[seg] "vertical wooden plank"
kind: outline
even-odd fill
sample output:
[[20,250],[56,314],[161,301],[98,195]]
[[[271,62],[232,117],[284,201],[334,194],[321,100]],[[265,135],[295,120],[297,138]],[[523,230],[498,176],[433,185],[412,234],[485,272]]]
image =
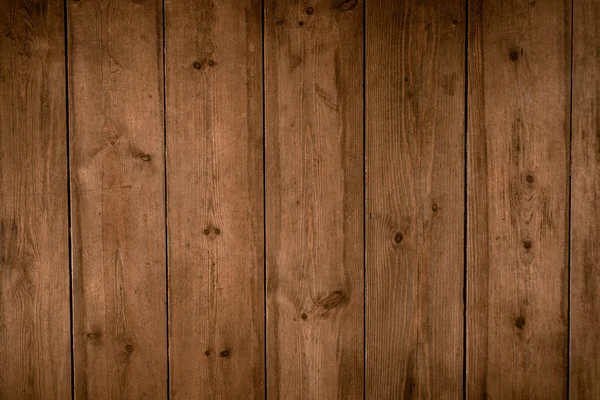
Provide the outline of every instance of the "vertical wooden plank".
[[265,3],[266,188],[267,252],[267,358],[268,397],[276,399],[363,399],[363,272],[363,47],[363,2],[355,0],[276,1],[270,0]]
[[159,0],[119,2],[106,0],[68,0],[69,80],[72,208],[75,398],[116,398],[123,399],[164,398],[167,394],[166,296],[164,196],[162,50],[162,6]]
[[600,36],[600,3],[592,0],[578,0],[573,3],[573,30],[572,143],[571,244],[571,261],[570,386],[570,399],[587,399],[600,398],[600,296],[600,222],[598,218],[600,202],[600,83],[598,79],[600,58],[598,47]]
[[0,276],[0,399],[67,399],[71,389],[69,290],[67,159],[64,45],[64,10],[62,0],[13,0],[0,2]]
[[261,0],[237,0],[184,2],[168,0],[166,4],[167,160],[168,213],[171,395],[175,398],[240,399],[259,399],[264,397],[264,295],[262,103],[262,29]]
[[565,0],[500,2],[485,0],[481,2],[470,2],[469,17],[468,222],[468,259],[467,398],[562,398],[566,397],[567,367],[567,254],[568,238],[570,46],[571,3]]
[[376,0],[367,2],[366,34],[366,69],[367,251],[367,392],[367,398],[387,399],[408,398],[461,398],[463,389],[463,346],[464,210],[465,204],[464,193],[465,1]]

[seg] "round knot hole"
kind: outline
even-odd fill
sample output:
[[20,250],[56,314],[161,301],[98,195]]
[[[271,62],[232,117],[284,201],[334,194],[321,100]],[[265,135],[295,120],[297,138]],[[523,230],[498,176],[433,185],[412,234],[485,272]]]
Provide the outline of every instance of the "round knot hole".
[[403,234],[401,232],[397,232],[394,237],[394,242],[398,244],[400,244],[403,240]]

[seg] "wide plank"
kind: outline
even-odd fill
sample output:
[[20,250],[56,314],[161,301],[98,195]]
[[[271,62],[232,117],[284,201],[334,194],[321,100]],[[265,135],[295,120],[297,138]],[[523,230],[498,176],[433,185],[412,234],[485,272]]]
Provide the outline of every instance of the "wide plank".
[[366,359],[366,397],[376,399],[423,398],[460,399],[463,392],[463,325],[464,248],[465,86],[465,36],[466,18],[465,1],[372,0],[366,3],[366,129],[367,206]]
[[157,399],[167,397],[167,346],[165,244],[163,90],[162,77],[162,1],[68,0],[68,32],[71,182],[72,194],[73,302],[74,320],[73,335],[75,378],[75,398],[80,399]]
[[468,145],[467,342],[467,398],[565,398],[567,393],[568,269],[569,117],[571,18],[571,3],[564,0],[534,1],[504,1],[485,0],[469,2],[469,31],[468,66],[469,88]]
[[169,326],[171,397],[175,399],[264,399],[264,273],[262,79],[262,9],[260,0],[236,0],[183,2],[167,0],[165,6],[167,163],[169,274]]
[[0,399],[67,399],[71,394],[68,203],[65,67],[64,56],[64,9],[62,0],[8,0],[0,2],[0,295]]
[[276,1],[265,1],[265,127],[266,155],[267,341],[267,386],[269,399],[363,399],[363,309],[364,295],[363,214],[363,2],[355,0]]

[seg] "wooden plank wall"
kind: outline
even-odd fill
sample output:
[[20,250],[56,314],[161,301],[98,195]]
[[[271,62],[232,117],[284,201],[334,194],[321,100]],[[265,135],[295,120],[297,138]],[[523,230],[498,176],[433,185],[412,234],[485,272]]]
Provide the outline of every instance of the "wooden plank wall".
[[599,74],[600,2],[593,0],[398,0],[235,0],[183,2],[176,0],[0,0],[0,399],[219,399],[600,398],[600,224],[596,215],[600,196]]

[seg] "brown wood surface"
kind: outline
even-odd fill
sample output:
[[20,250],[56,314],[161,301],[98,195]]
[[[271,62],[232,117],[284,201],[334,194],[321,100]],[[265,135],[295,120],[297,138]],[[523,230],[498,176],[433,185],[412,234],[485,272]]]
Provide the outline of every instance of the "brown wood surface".
[[0,399],[309,399],[527,399],[600,399],[600,228],[596,211],[600,204],[599,31],[600,3],[593,0],[199,0],[191,3],[174,0],[0,0]]
[[71,396],[70,347],[67,164],[63,2],[54,0],[0,1],[0,399],[64,399]]
[[485,1],[469,3],[469,50],[468,186],[467,394],[467,398],[565,398],[567,374],[568,274],[568,230],[570,83],[571,3],[563,0],[539,1]]
[[597,48],[600,41],[600,3],[594,0],[574,1],[573,17],[572,142],[571,230],[571,275],[570,366],[570,399],[593,399],[600,398],[600,221],[597,216],[600,205],[600,83],[598,79],[600,72],[600,53]]
[[441,2],[380,0],[367,2],[366,37],[366,124],[367,222],[366,397],[376,399],[421,398],[462,398],[463,366],[464,187],[465,3],[459,0]]
[[162,7],[160,1],[129,2],[68,0],[68,34],[72,221],[73,279],[75,398],[80,399],[158,399],[167,396],[167,359],[164,182],[164,148],[162,66]]
[[165,11],[166,21],[167,165],[169,247],[169,275],[171,396],[175,399],[264,399],[264,292],[262,114],[262,43],[261,2],[256,0],[229,0],[216,2],[206,1],[194,2],[167,1]]
[[268,0],[265,5],[265,69],[267,276],[267,382],[268,398],[276,399],[363,399],[363,245],[363,5],[362,1],[322,0],[312,2]]

